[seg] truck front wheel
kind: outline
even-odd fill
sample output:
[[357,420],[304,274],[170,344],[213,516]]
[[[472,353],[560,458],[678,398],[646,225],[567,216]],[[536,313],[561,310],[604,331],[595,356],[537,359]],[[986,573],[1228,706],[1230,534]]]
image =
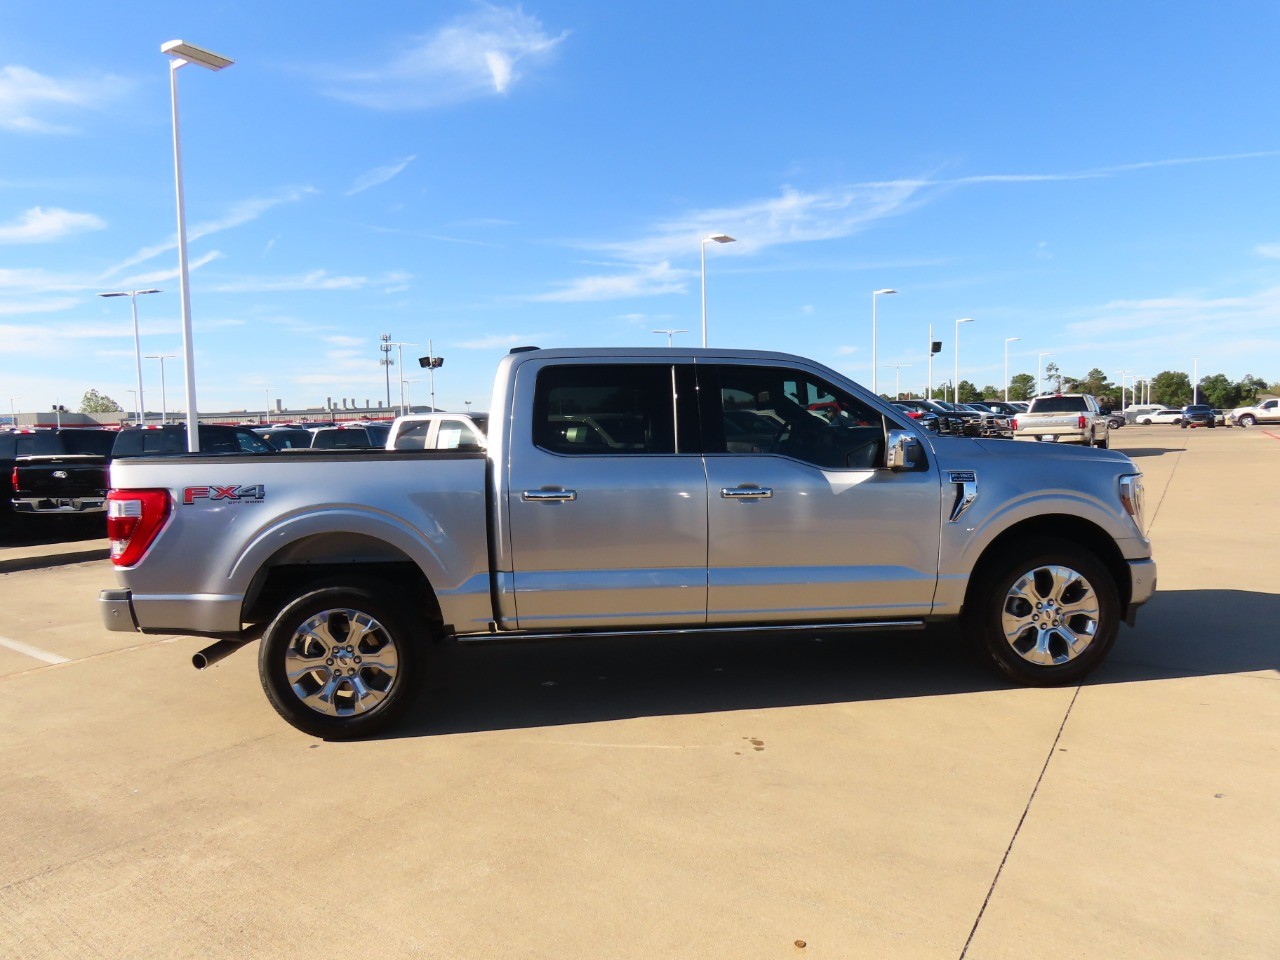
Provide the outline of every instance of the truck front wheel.
[[288,603],[264,633],[259,652],[259,672],[262,685],[275,710],[294,727],[313,736],[339,740],[370,736],[396,721],[413,703],[420,681],[420,640],[409,631],[410,620],[398,603],[381,597],[371,587],[331,586],[307,592]]
[[1120,613],[1117,589],[1110,573],[1091,553],[1069,542],[1050,540],[1026,545],[1011,552],[1012,560],[1003,560],[989,567],[976,583],[965,608],[965,630],[980,655],[1000,674],[1023,685],[1052,686],[1077,683],[1103,660],[1116,638]]

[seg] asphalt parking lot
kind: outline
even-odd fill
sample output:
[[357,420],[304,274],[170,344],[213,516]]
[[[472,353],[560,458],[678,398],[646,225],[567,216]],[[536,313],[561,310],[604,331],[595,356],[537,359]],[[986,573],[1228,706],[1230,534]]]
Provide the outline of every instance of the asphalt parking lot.
[[99,625],[95,596],[115,581],[105,559],[0,573],[0,957],[260,958],[397,957],[1258,958],[1280,956],[1280,580],[1277,576],[1279,430],[1181,430],[1127,426],[1112,438],[1147,474],[1147,516],[1160,567],[1159,592],[1084,686],[1050,690],[1011,689],[970,662],[950,632],[848,639],[670,641],[489,646],[452,650],[407,723],[388,738],[356,743],[317,742],[281,722],[259,688],[253,647],[197,674],[189,659],[202,640],[107,633]]

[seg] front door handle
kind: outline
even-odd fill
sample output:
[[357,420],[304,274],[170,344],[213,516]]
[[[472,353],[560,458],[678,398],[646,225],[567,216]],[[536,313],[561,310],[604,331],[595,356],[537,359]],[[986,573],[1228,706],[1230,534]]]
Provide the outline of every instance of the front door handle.
[[753,486],[741,486],[734,488],[721,488],[721,498],[732,499],[767,499],[773,496],[773,488]]
[[525,490],[521,495],[523,502],[571,502],[576,500],[577,492],[573,490]]

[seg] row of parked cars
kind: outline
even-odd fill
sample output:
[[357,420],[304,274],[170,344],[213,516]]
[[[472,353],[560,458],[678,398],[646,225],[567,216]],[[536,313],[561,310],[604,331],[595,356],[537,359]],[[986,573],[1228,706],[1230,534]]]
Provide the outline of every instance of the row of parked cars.
[[[176,456],[187,452],[187,425],[176,423],[117,429],[77,427],[57,428],[9,428],[0,430],[0,530],[26,518],[38,523],[38,518],[102,516],[105,512],[109,465],[115,460],[132,457]],[[434,413],[402,416],[391,422],[359,421],[342,424],[294,423],[264,426],[200,424],[199,437],[201,453],[267,453],[281,451],[306,455],[313,451],[369,451],[408,449],[484,449],[487,416]]]

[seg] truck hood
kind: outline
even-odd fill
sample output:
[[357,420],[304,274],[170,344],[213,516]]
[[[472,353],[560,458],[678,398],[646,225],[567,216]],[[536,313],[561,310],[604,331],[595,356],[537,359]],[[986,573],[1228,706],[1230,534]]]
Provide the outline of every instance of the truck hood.
[[1124,472],[1141,472],[1127,455],[1119,451],[1090,448],[1075,444],[1041,443],[1021,442],[1004,439],[989,439],[946,437],[935,437],[933,443],[942,467],[951,469],[974,466],[977,461],[998,461],[1007,463],[1059,461],[1064,464],[1080,465],[1092,463],[1124,468]]

